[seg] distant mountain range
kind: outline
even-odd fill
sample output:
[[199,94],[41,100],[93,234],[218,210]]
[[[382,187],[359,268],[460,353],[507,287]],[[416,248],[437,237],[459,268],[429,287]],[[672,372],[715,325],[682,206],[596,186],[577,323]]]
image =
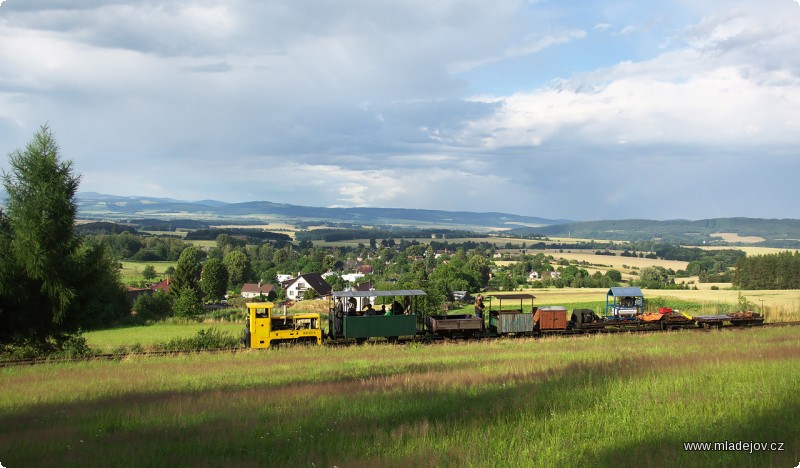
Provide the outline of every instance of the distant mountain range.
[[765,219],[737,217],[710,219],[693,221],[685,220],[671,220],[663,221],[634,219],[559,223],[554,225],[532,228],[517,228],[511,231],[519,235],[536,234],[549,236],[628,241],[642,241],[655,240],[694,245],[737,245],[735,244],[787,248],[800,248],[800,219]]
[[132,196],[118,196],[87,192],[77,194],[79,214],[82,218],[119,220],[139,217],[167,219],[188,217],[214,221],[230,220],[259,222],[263,223],[268,221],[311,222],[318,221],[375,225],[390,224],[417,225],[421,227],[440,226],[468,227],[473,229],[488,228],[511,228],[520,226],[537,227],[569,222],[569,220],[557,220],[495,212],[485,213],[393,208],[330,208],[302,206],[261,201],[230,203],[213,200],[187,201],[164,198]]
[[[188,201],[166,198],[108,195],[83,191],[77,197],[79,216],[85,219],[112,220],[116,221],[145,218],[159,220],[198,220],[210,223],[261,224],[283,222],[296,225],[322,223],[334,223],[343,227],[367,225],[394,225],[423,228],[439,227],[479,231],[501,228],[514,235],[535,235],[603,240],[636,241],[658,240],[693,245],[753,245],[786,248],[800,248],[800,219],[721,218],[702,220],[612,220],[577,222],[564,219],[550,219],[496,212],[479,213],[475,212],[390,208],[330,208],[302,206],[261,201],[230,203],[213,200]],[[6,195],[0,190],[0,199]]]

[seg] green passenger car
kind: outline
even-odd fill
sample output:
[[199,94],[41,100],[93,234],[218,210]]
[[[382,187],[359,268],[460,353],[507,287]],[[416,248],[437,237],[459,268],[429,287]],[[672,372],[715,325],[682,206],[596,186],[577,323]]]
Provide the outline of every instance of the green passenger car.
[[343,291],[333,292],[331,296],[332,303],[329,310],[328,337],[332,339],[354,339],[362,341],[372,338],[380,338],[395,339],[399,337],[415,336],[423,321],[426,293],[421,290],[393,290],[383,291],[372,290],[368,291]]

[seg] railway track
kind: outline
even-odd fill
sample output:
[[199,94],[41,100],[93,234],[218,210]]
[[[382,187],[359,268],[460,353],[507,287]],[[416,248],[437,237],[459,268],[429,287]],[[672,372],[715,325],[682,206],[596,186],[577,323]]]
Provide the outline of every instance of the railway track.
[[[0,368],[22,366],[30,366],[46,364],[57,364],[96,361],[110,361],[121,360],[131,357],[153,357],[176,356],[199,354],[211,354],[236,353],[250,350],[242,346],[233,348],[199,349],[176,351],[154,351],[120,354],[100,354],[70,358],[40,358],[13,360],[0,360]],[[578,336],[599,333],[657,333],[665,330],[646,328],[637,329],[635,328],[601,329],[589,331],[583,330],[569,330],[557,333],[549,333],[541,336]],[[741,330],[753,328],[782,327],[800,326],[800,321],[792,321],[790,322],[780,322],[743,326],[728,326],[722,328],[725,330]],[[425,336],[415,339],[399,339],[398,343],[420,342],[429,344],[463,342],[465,339],[434,337]],[[686,327],[678,329],[684,330],[708,332],[714,328]],[[328,346],[342,346],[356,344],[348,340],[348,342],[327,342]],[[487,337],[474,337],[480,339]]]
[[235,348],[197,349],[192,350],[174,351],[151,351],[120,354],[99,354],[70,358],[37,358],[14,360],[0,360],[0,368],[15,366],[28,366],[46,364],[56,364],[95,361],[108,361],[121,360],[130,357],[152,357],[177,356],[199,354],[237,353],[248,349],[240,346]]

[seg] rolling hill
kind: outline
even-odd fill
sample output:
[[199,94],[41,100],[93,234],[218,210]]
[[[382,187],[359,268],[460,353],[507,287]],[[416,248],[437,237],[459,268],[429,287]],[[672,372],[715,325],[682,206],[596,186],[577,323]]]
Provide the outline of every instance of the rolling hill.
[[193,202],[164,198],[128,196],[117,196],[86,192],[77,195],[79,213],[81,217],[91,219],[126,219],[134,217],[161,218],[191,218],[211,220],[226,220],[251,221],[278,220],[294,222],[332,222],[366,224],[373,225],[386,224],[454,226],[469,227],[473,229],[490,228],[512,228],[520,225],[535,226],[544,226],[567,222],[569,220],[557,220],[495,212],[485,213],[393,208],[331,208],[302,206],[261,201],[230,203],[211,200]]

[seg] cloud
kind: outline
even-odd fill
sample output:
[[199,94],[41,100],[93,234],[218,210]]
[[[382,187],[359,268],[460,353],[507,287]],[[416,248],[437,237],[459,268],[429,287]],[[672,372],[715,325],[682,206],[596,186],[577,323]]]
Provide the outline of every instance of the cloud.
[[450,73],[461,73],[472,69],[478,67],[484,66],[492,63],[533,54],[537,53],[554,46],[582,39],[586,37],[586,31],[573,29],[571,30],[562,31],[557,34],[541,36],[535,35],[528,36],[504,50],[503,53],[495,56],[485,57],[479,60],[464,62],[453,64],[450,68]]
[[[696,193],[698,185],[730,194],[729,214],[797,213],[783,198],[796,199],[785,179],[797,170],[800,127],[800,56],[796,55],[798,10],[786,0],[769,0],[757,6],[746,2],[660,0],[643,8],[608,0],[579,9],[550,2],[400,1],[351,0],[334,4],[282,0],[264,3],[191,0],[176,3],[84,0],[10,1],[3,4],[0,22],[0,150],[6,153],[23,145],[41,123],[49,122],[64,152],[84,175],[82,190],[194,199],[259,200],[317,205],[354,205],[510,212],[564,218],[596,218],[600,216],[687,217],[722,212],[723,206]],[[746,178],[729,165],[736,163],[746,175],[765,174],[755,163],[781,169],[769,185],[782,187],[766,193],[730,193],[730,183],[748,186]],[[669,176],[670,202],[647,188]],[[478,80],[504,87],[476,86]]]

